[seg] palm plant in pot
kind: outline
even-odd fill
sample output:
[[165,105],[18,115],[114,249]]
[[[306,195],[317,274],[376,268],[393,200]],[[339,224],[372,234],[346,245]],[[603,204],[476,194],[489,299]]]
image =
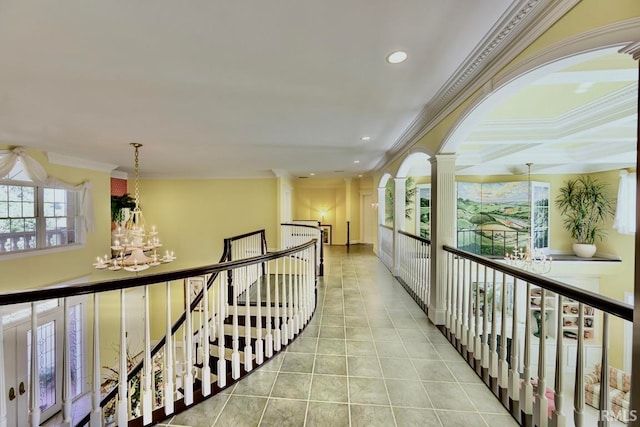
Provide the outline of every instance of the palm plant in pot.
[[603,225],[606,220],[614,216],[614,204],[613,200],[607,191],[606,184],[588,176],[581,176],[576,179],[568,180],[560,190],[555,202],[564,217],[563,223],[565,228],[575,241],[573,249],[577,256],[589,258],[595,254],[596,249],[595,242],[596,238],[602,240],[606,234]]

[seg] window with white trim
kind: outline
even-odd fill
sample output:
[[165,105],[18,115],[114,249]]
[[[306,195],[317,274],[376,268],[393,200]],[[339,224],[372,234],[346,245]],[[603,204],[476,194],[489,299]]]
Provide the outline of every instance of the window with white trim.
[[18,161],[13,169],[7,176],[0,178],[0,254],[40,249],[81,243],[79,211],[79,198],[77,192],[58,188],[54,188],[38,185],[30,180],[24,172],[22,164]]

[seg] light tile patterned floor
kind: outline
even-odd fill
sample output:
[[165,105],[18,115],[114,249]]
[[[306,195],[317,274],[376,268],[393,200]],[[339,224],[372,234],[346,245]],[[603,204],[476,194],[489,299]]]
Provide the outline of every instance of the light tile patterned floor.
[[325,257],[325,276],[319,283],[319,303],[314,319],[300,337],[283,352],[246,378],[224,392],[166,421],[161,425],[202,427],[207,426],[354,426],[446,426],[517,426],[515,421],[423,313],[372,252],[371,246],[353,245],[349,251],[339,246],[330,247]]

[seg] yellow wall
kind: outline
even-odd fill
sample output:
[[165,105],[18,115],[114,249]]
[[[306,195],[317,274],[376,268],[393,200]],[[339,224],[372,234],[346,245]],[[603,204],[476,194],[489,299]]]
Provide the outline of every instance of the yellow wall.
[[193,266],[217,263],[222,255],[224,238],[262,229],[266,230],[267,242],[269,246],[277,246],[279,231],[277,216],[278,203],[277,196],[277,180],[269,179],[191,180],[144,180],[140,182],[141,207],[144,212],[147,225],[156,225],[166,249],[175,251],[177,257]]

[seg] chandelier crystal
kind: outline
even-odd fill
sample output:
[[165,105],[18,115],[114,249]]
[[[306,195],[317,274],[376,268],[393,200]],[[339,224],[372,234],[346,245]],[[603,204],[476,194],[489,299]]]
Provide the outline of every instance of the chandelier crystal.
[[111,248],[112,256],[97,257],[94,267],[98,269],[108,269],[114,271],[123,269],[129,271],[141,271],[147,269],[151,266],[155,266],[176,260],[173,251],[165,251],[164,255],[157,253],[162,246],[158,235],[158,231],[154,225],[148,230],[144,216],[139,204],[139,149],[143,145],[138,143],[131,143],[135,151],[134,163],[135,181],[135,205],[123,227],[118,225],[113,235],[113,240]]
[[553,259],[545,254],[543,250],[535,247],[534,241],[532,236],[533,228],[531,220],[532,202],[532,196],[531,169],[532,163],[526,163],[528,170],[528,202],[529,212],[528,216],[529,232],[526,246],[521,248],[516,247],[513,252],[505,256],[505,262],[509,265],[537,274],[545,274],[550,272]]

